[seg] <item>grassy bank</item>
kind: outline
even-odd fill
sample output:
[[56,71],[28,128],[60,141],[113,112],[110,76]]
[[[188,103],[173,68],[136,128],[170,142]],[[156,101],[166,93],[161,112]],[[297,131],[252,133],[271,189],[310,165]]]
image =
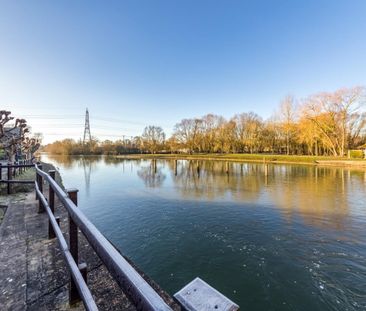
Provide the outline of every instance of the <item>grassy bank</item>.
[[[15,180],[30,180],[34,181],[36,176],[34,168],[28,168],[28,169],[20,174],[13,178]],[[34,188],[34,184],[12,184],[12,193],[17,194],[15,193],[27,192],[32,191]],[[55,170],[55,167],[51,164],[46,163],[42,162],[43,169],[46,173],[50,170]],[[0,185],[0,195],[6,195],[7,193],[7,186],[5,183]],[[60,175],[58,171],[56,169],[56,182],[62,187],[63,187],[62,180]]]
[[122,158],[139,159],[165,159],[210,160],[220,160],[238,162],[257,162],[280,163],[292,163],[313,165],[322,164],[322,162],[327,165],[333,164],[338,166],[350,163],[354,165],[360,164],[361,165],[366,165],[366,160],[354,159],[348,159],[344,157],[316,156],[281,155],[261,154],[194,154],[190,155],[186,154],[136,154],[134,155],[129,155],[117,156]]

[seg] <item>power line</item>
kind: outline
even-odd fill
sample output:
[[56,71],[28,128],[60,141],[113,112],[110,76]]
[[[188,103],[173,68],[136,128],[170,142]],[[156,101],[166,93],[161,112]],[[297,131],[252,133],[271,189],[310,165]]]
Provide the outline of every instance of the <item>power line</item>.
[[[35,115],[31,115],[27,114],[29,115],[23,115],[24,118],[43,119],[58,119],[62,120],[69,119],[80,119],[84,117],[84,115],[56,115],[58,116],[52,115],[41,115],[43,114]],[[146,122],[136,121],[132,121],[123,119],[107,117],[90,117],[90,118],[93,122],[94,120],[107,122],[122,123],[126,123],[145,126],[148,124]],[[161,122],[158,123],[164,126],[172,126],[172,124],[164,123],[159,123]]]
[[[49,125],[51,124],[45,124],[37,125],[36,128],[42,129],[46,129],[50,128],[53,129],[57,128],[55,129],[61,128],[59,129],[76,128],[80,128],[84,127],[84,124],[79,123],[77,123],[72,124],[55,124]],[[95,129],[108,130],[112,130],[119,131],[117,130],[128,131],[135,131],[138,129],[136,128],[129,128],[116,126],[96,125],[93,124],[93,128]]]

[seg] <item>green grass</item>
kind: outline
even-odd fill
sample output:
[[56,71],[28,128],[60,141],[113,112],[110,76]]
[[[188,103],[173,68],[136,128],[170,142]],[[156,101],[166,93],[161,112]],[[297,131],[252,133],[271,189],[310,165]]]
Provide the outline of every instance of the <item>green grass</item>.
[[286,155],[260,154],[217,154],[204,153],[200,154],[191,154],[193,155],[185,154],[142,154],[122,156],[129,158],[167,158],[188,159],[217,160],[240,161],[270,162],[279,163],[298,163],[311,164],[317,161],[360,161],[360,159],[348,159],[345,157],[319,156]]
[[[34,188],[34,184],[12,184],[11,187],[13,191],[11,192],[13,193],[26,192],[32,191]],[[19,175],[17,175],[12,179],[17,180],[35,180],[35,170],[32,168],[28,168],[26,171]],[[0,194],[6,194],[7,188],[7,184],[3,183],[5,184],[1,184],[0,189]],[[5,172],[5,170],[3,170],[3,175]]]

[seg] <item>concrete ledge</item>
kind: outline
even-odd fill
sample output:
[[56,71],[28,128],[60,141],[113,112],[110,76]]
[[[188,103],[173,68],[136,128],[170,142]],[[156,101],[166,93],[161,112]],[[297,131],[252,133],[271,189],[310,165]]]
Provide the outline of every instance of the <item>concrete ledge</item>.
[[181,304],[187,311],[234,311],[239,310],[239,306],[226,297],[208,284],[198,277],[192,281],[175,294],[174,296]]

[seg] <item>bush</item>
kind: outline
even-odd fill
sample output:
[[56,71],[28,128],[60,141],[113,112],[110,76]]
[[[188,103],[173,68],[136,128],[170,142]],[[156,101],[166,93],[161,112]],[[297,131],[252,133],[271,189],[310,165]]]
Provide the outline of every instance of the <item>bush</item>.
[[350,158],[354,158],[363,159],[364,157],[363,150],[350,150]]

